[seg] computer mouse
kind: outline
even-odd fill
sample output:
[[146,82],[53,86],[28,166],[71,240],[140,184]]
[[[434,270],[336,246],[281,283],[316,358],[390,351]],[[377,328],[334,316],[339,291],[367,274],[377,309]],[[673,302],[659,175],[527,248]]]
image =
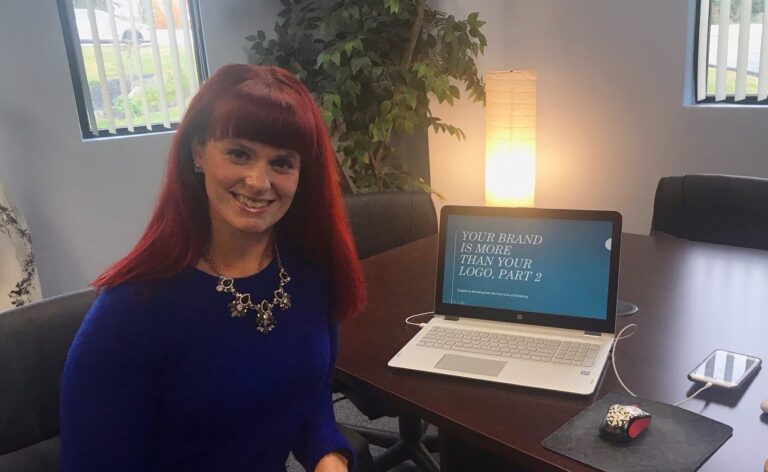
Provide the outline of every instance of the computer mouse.
[[761,410],[765,413],[768,413],[768,399],[764,400],[763,400],[760,405]]
[[651,415],[639,408],[639,405],[628,405],[614,404],[609,409],[600,426],[599,430],[601,436],[611,440],[623,442],[632,440],[636,438],[650,425],[651,419]]

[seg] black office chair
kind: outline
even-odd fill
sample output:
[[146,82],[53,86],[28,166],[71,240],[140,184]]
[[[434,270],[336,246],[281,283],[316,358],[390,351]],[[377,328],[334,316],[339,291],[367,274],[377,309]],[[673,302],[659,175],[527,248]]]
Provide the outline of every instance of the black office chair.
[[44,300],[0,313],[0,376],[5,386],[0,392],[0,471],[42,472],[59,470],[59,383],[65,360],[72,340],[96,293],[90,289]]
[[347,214],[353,234],[360,260],[371,256],[422,238],[437,232],[437,219],[434,206],[430,194],[423,192],[377,192],[348,195],[344,197]]
[[[95,298],[95,290],[88,289],[69,294],[51,298],[0,313],[0,376],[3,380],[3,386],[0,390],[0,471],[27,472],[53,472],[59,470],[60,445],[59,440],[59,407],[60,381],[69,347],[83,319]],[[372,461],[367,442],[362,436],[340,425],[340,430],[351,444],[358,458],[358,471],[366,472],[372,469]]]
[[663,177],[659,180],[655,197],[651,233],[660,232],[691,240],[751,248],[768,249],[768,179],[725,175],[692,174],[693,175]]
[[[379,192],[344,196],[347,213],[360,258],[363,259],[427,236],[437,232],[437,218],[431,196],[424,192]],[[439,446],[436,435],[425,435],[427,424],[414,415],[399,410],[377,396],[375,392],[363,385],[352,385],[336,379],[334,386],[336,391],[341,393],[348,399],[366,416],[372,420],[385,416],[398,418],[399,432],[394,432],[353,425],[346,425],[367,439],[369,443],[388,449],[374,460],[374,470],[379,471],[387,470],[405,461],[411,460],[424,470],[437,472],[440,468],[429,453],[438,451]]]

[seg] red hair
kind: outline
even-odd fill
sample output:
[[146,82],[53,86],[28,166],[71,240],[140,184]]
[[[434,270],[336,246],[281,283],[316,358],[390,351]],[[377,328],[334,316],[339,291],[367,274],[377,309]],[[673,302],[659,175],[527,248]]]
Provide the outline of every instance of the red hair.
[[203,144],[212,139],[231,137],[260,142],[276,147],[294,150],[301,156],[299,185],[290,208],[277,225],[278,243],[294,247],[304,259],[325,269],[330,277],[331,313],[334,318],[342,319],[359,311],[365,303],[365,287],[362,272],[346,217],[339,187],[334,153],[322,117],[306,87],[290,73],[280,68],[239,64],[224,66],[205,82],[190,103],[172,141],[164,182],[152,216],[144,233],[132,250],[93,281],[92,285],[98,289],[130,282],[152,280],[174,276],[184,269],[198,263],[210,238],[210,218],[203,176],[193,171],[193,142]]

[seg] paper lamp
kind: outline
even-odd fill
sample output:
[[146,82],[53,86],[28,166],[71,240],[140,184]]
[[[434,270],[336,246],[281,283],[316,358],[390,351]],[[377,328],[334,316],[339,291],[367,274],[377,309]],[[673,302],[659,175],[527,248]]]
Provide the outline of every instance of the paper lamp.
[[534,206],[535,178],[536,102],[536,72],[528,70],[514,71],[488,72],[486,76],[486,160],[485,201],[488,206]]

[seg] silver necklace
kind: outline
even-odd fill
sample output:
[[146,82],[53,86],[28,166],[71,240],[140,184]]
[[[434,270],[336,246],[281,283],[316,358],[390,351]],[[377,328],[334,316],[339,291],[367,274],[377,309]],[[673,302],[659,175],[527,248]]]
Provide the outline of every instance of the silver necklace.
[[285,285],[292,279],[283,266],[276,242],[274,248],[278,268],[279,286],[273,293],[272,300],[264,299],[260,302],[254,304],[250,294],[237,291],[234,286],[234,279],[223,275],[207,253],[203,255],[203,259],[218,277],[216,291],[233,294],[234,300],[227,305],[230,310],[230,316],[238,318],[246,316],[247,312],[252,309],[256,311],[256,328],[261,333],[266,334],[272,331],[276,325],[276,321],[273,315],[273,308],[277,306],[284,311],[291,307],[290,295],[284,289]]

